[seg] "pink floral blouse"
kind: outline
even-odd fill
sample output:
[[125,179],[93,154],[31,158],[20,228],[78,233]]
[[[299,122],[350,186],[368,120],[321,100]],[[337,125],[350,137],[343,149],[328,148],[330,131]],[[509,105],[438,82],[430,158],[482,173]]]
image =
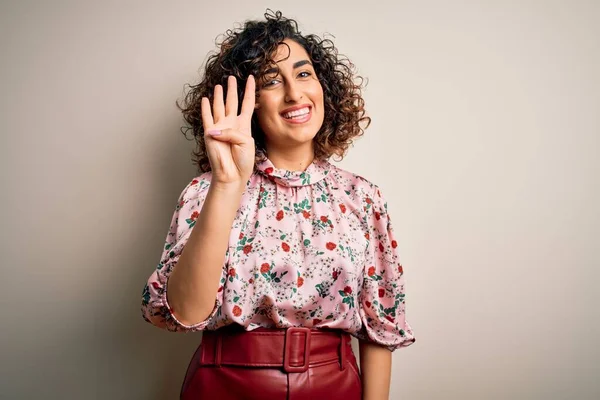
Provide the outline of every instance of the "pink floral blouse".
[[192,325],[184,325],[173,315],[167,300],[167,283],[198,217],[210,185],[211,173],[207,172],[192,180],[181,193],[172,219],[160,261],[143,289],[142,310],[145,319],[156,326],[173,331],[190,331],[213,330],[235,322],[249,331],[259,327],[284,327],[299,326],[341,329],[360,339],[379,343],[391,350],[412,344],[415,340],[411,328],[405,318],[404,276],[386,202],[377,186],[365,179],[325,161],[314,161],[304,172],[276,169],[269,159],[259,164],[248,182],[232,228],[213,311],[205,321]]

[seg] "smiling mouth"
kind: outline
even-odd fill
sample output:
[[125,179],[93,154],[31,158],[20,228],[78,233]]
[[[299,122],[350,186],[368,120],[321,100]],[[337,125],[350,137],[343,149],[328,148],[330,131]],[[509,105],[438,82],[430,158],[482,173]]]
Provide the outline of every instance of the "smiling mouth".
[[302,123],[306,122],[311,119],[312,112],[311,107],[305,107],[300,109],[289,112],[283,113],[281,115],[286,122],[295,123]]

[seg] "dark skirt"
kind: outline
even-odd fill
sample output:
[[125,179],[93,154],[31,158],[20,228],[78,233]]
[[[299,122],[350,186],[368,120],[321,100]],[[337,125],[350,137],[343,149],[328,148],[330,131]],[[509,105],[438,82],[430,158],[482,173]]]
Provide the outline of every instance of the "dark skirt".
[[249,332],[236,324],[214,331],[204,331],[202,340],[189,365],[181,391],[181,399],[186,400],[215,399],[224,400],[310,400],[318,399],[338,400],[361,400],[362,394],[361,378],[355,356],[351,346],[351,338],[348,333],[338,330],[298,328],[277,329],[259,328]]

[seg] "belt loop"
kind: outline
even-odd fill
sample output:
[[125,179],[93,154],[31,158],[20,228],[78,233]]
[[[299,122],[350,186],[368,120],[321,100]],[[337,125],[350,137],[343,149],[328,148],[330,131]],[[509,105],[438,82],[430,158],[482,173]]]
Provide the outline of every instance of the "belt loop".
[[222,342],[222,338],[221,334],[217,334],[216,340],[215,353],[215,364],[217,368],[221,368],[221,352]]
[[340,371],[344,371],[346,362],[346,334],[343,332],[341,332],[340,339]]

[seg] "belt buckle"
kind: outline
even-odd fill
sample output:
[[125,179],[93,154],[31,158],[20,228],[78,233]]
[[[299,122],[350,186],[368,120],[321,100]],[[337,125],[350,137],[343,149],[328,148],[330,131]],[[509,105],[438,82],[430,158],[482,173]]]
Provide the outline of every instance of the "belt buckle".
[[[304,372],[308,370],[309,366],[310,341],[311,337],[311,329],[304,327],[291,327],[286,329],[285,337],[283,366],[285,371],[289,373],[292,372]],[[290,350],[292,343],[291,339],[294,332],[300,332],[305,334],[304,349],[304,363],[299,366],[294,366],[290,365]]]

